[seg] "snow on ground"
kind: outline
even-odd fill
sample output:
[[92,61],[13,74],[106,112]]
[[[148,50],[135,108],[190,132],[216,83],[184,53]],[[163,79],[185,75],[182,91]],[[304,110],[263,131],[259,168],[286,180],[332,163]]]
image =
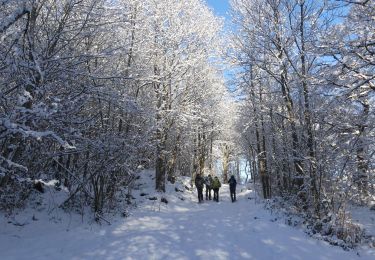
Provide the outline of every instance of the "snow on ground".
[[[0,259],[156,259],[302,259],[375,259],[375,250],[362,248],[357,251],[345,251],[339,247],[335,247],[323,242],[309,237],[302,231],[284,224],[283,219],[278,219],[263,208],[263,204],[255,201],[252,190],[240,192],[236,203],[230,203],[227,184],[221,188],[221,202],[206,201],[201,204],[197,204],[196,193],[184,189],[182,183],[176,186],[185,192],[175,192],[175,185],[169,185],[166,194],[155,194],[158,200],[148,200],[155,195],[151,193],[149,181],[134,188],[133,194],[139,205],[128,218],[112,217],[110,225],[102,225],[83,223],[78,215],[68,215],[56,212],[49,215],[28,210],[17,216],[9,224],[6,218],[0,218]],[[160,197],[166,197],[168,204],[160,203]],[[24,226],[17,226],[13,223],[18,223]],[[189,180],[185,179],[185,185]]]
[[375,211],[370,209],[369,207],[363,207],[352,205],[349,207],[349,211],[351,214],[352,219],[353,218],[354,222],[358,224],[364,229],[366,234],[370,235],[375,236]]

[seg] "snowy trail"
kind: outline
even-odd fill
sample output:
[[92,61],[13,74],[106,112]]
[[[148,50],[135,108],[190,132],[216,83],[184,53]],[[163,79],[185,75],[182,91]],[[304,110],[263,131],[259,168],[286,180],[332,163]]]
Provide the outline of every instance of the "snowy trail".
[[9,236],[9,232],[0,232],[0,259],[153,259],[305,259],[375,259],[375,251],[360,250],[361,258],[354,251],[348,252],[309,237],[301,231],[283,224],[283,220],[277,220],[267,211],[263,210],[261,205],[247,199],[251,195],[248,191],[238,194],[238,200],[235,204],[229,201],[228,187],[224,186],[221,190],[221,197],[222,201],[218,203],[211,201],[197,205],[195,193],[184,193],[185,200],[181,201],[176,196],[170,197],[168,205],[158,203],[150,204],[135,211],[134,215],[126,219],[118,219],[110,226],[72,226],[68,233],[65,228],[55,229],[52,233],[49,226],[36,228],[32,225],[21,228],[18,235]]
[[[138,259],[359,259],[355,252],[345,252],[340,248],[331,246],[324,242],[310,238],[302,232],[275,220],[267,211],[263,210],[259,204],[255,204],[253,200],[248,200],[249,192],[240,193],[236,203],[230,203],[228,189],[225,185],[221,190],[222,201],[218,203],[211,201],[197,205],[195,196],[181,205],[169,206],[157,214],[146,214],[142,217],[128,222],[118,230],[118,234],[126,234],[126,229],[130,233],[124,237],[126,241],[124,248],[129,258]],[[374,252],[368,252],[367,256],[361,257],[361,259],[374,259]],[[121,256],[115,254],[114,258]]]

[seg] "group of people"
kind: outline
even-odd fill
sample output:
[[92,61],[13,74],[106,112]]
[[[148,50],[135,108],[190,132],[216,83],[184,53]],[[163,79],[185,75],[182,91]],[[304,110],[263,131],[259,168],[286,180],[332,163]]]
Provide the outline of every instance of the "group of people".
[[[221,186],[221,183],[218,177],[216,175],[214,178],[210,175],[204,177],[200,174],[197,174],[195,180],[195,185],[197,189],[198,197],[198,201],[199,203],[203,202],[203,189],[205,185],[205,194],[206,200],[210,200],[212,199],[211,194],[212,189],[213,191],[213,200],[217,202],[219,202],[219,190]],[[228,181],[232,203],[236,201],[236,188],[237,182],[234,176],[232,175]]]

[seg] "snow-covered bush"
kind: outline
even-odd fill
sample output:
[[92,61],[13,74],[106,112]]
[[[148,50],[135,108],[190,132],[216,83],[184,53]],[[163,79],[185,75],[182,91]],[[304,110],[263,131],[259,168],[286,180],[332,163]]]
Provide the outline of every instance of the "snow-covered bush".
[[18,178],[13,177],[9,177],[9,175],[5,176],[0,176],[0,210],[6,213],[6,215],[10,215],[16,210],[25,207],[27,204],[29,196],[32,191],[33,186],[32,182]]

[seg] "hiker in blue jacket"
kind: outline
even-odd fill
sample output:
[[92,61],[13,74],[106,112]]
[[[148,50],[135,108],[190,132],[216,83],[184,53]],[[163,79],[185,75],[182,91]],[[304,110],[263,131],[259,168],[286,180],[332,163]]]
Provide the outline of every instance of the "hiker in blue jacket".
[[234,176],[235,175],[231,175],[230,179],[228,181],[230,189],[230,193],[232,202],[235,202],[236,200],[236,186],[237,182]]
[[195,178],[195,185],[197,189],[198,197],[198,201],[200,204],[203,200],[203,192],[204,180],[202,176],[198,173]]
[[206,200],[210,200],[212,199],[211,195],[212,185],[213,180],[211,175],[209,175],[205,177],[206,198]]

